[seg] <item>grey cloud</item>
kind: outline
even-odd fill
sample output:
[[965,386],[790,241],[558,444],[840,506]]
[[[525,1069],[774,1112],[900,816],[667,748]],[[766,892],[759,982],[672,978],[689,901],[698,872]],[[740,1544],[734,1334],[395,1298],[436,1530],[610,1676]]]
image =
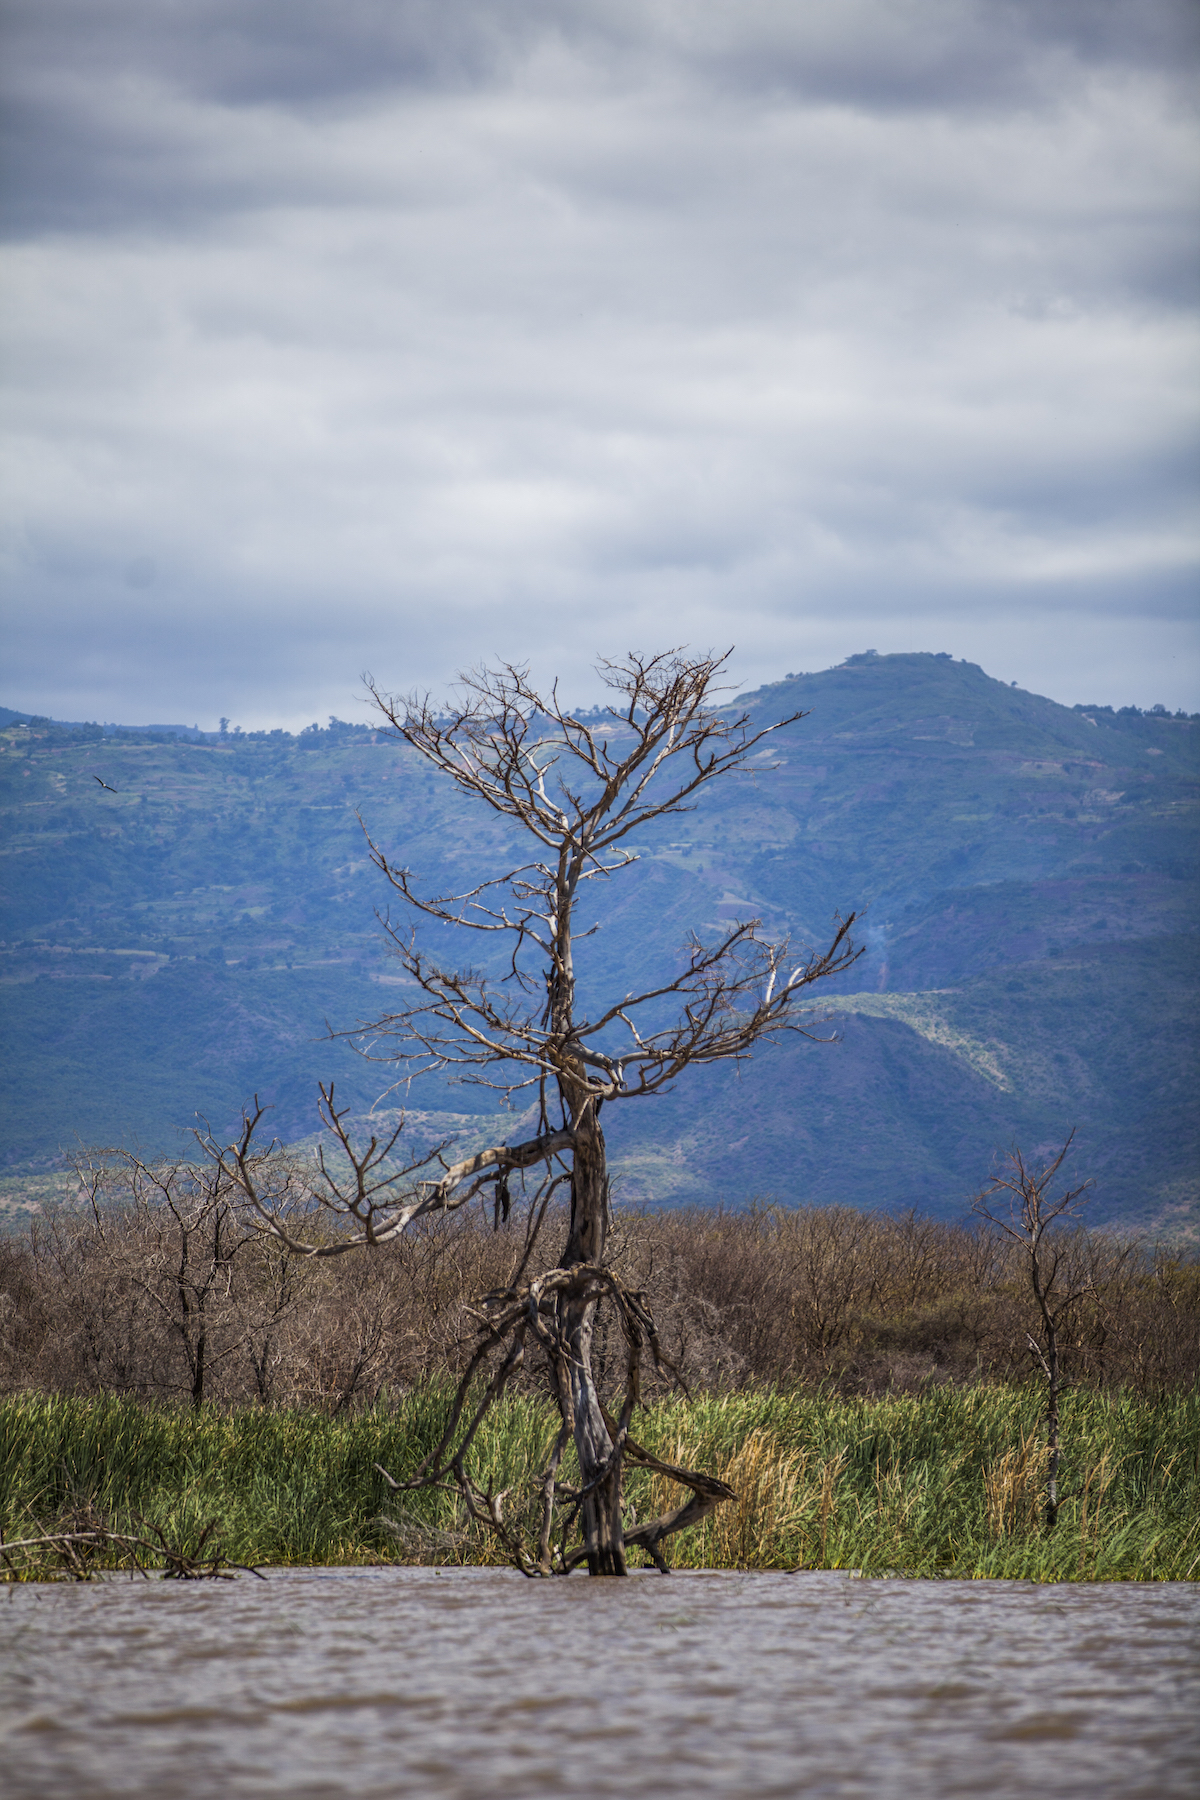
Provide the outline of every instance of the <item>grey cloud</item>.
[[364,665],[400,687],[493,652],[534,658],[587,690],[595,651],[673,640],[739,645],[739,674],[752,681],[862,649],[947,648],[1028,684],[1052,666],[1063,698],[1200,704],[1185,626],[1194,572],[1195,315],[1187,261],[1197,145],[1176,96],[1185,56],[1181,7],[861,0],[819,5],[537,5],[73,4],[42,0],[13,10],[11,70],[20,95],[9,229],[8,571],[15,706],[81,716],[147,713],[229,715],[248,725],[345,713]]
[[1045,90],[1048,59],[1061,54],[1083,69],[1130,65],[1174,75],[1197,45],[1197,20],[1186,0],[1139,0],[1136,6],[1102,0],[857,0],[840,0],[836,7],[783,0],[693,0],[684,8],[668,0],[459,0],[452,6],[425,0],[270,0],[84,0],[9,0],[7,38],[17,64],[79,68],[103,76],[151,70],[182,90],[233,104],[307,105],[396,88],[447,88],[495,80],[547,43],[615,59],[623,77],[633,64],[660,59],[675,69],[702,68],[716,85],[745,84],[857,104],[956,107]]
[[229,207],[253,207],[278,192],[280,170],[230,166],[208,139],[221,132],[220,114],[273,111],[329,118],[388,96],[451,93],[516,84],[547,53],[592,68],[626,89],[669,81],[698,106],[734,99],[761,105],[808,103],[885,114],[896,109],[958,114],[979,108],[1056,106],[1065,88],[1110,71],[1144,71],[1181,86],[1196,52],[1196,18],[1184,0],[1143,0],[1136,6],[1093,0],[840,0],[837,6],[796,5],[793,0],[696,0],[684,9],[662,0],[462,0],[449,7],[434,0],[287,0],[73,0],[9,0],[3,148],[9,232],[169,223]]

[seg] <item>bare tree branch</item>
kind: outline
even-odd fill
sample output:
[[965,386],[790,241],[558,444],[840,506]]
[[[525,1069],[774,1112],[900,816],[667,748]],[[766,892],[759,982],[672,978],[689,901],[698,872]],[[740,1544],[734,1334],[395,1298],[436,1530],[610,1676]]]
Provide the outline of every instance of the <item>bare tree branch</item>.
[[[412,917],[506,946],[498,970],[445,967],[409,928],[382,919],[394,952],[414,992],[411,1004],[343,1033],[365,1057],[397,1065],[402,1077],[453,1069],[506,1093],[537,1087],[538,1132],[452,1161],[445,1146],[396,1167],[403,1118],[389,1138],[357,1148],[331,1088],[321,1090],[321,1116],[338,1154],[319,1154],[309,1199],[338,1223],[334,1234],[299,1233],[291,1223],[306,1176],[253,1146],[264,1111],[256,1099],[232,1145],[202,1139],[223,1180],[239,1190],[249,1224],[301,1255],[327,1257],[394,1242],[415,1220],[456,1210],[490,1189],[497,1221],[509,1202],[508,1176],[541,1165],[524,1254],[509,1288],[483,1302],[479,1336],[441,1441],[412,1482],[453,1488],[473,1520],[488,1526],[525,1573],[563,1573],[585,1560],[592,1575],[626,1573],[625,1543],[636,1543],[664,1570],[661,1544],[731,1494],[719,1481],[654,1463],[659,1472],[691,1488],[691,1499],[671,1514],[626,1532],[621,1508],[624,1460],[648,1460],[628,1438],[644,1351],[663,1361],[650,1309],[608,1266],[610,1198],[602,1108],[666,1089],[691,1067],[744,1058],[781,1031],[817,1036],[818,1019],[799,1004],[810,988],[848,970],[860,953],[851,941],[854,913],[835,922],[829,947],[798,952],[763,933],[760,919],[738,920],[711,944],[689,936],[674,967],[637,988],[588,1005],[579,987],[575,949],[599,924],[576,916],[582,893],[637,863],[636,832],[693,806],[708,782],[743,771],[763,742],[802,714],[759,727],[747,713],[717,703],[728,655],[692,658],[673,652],[600,664],[613,702],[598,715],[580,715],[534,690],[523,667],[510,663],[469,673],[457,706],[439,712],[426,696],[390,697],[368,676],[367,689],[390,729],[463,794],[524,834],[533,856],[506,852],[501,873],[432,893],[367,834],[372,859]],[[525,1363],[527,1349],[542,1358],[562,1423],[539,1479],[534,1538],[523,1535],[506,1496],[479,1488],[467,1463],[485,1415]],[[625,1389],[612,1417],[601,1399],[591,1357],[599,1309],[616,1320],[625,1346]],[[569,1225],[557,1269],[527,1280],[524,1272],[550,1197],[560,1184],[570,1187]],[[568,1444],[580,1469],[577,1484],[559,1480]]]
[[[336,1109],[333,1084],[321,1086],[320,1116],[341,1145],[352,1171],[349,1183],[331,1171],[322,1146],[316,1154],[321,1184],[308,1197],[328,1215],[357,1222],[362,1230],[317,1243],[296,1236],[286,1221],[285,1204],[295,1201],[298,1175],[295,1164],[284,1157],[265,1157],[253,1149],[254,1136],[266,1110],[258,1100],[244,1113],[242,1131],[236,1141],[224,1146],[209,1133],[197,1133],[202,1148],[248,1205],[246,1216],[252,1229],[273,1236],[296,1254],[323,1258],[394,1241],[415,1219],[437,1212],[453,1212],[475,1197],[487,1176],[527,1168],[571,1147],[571,1134],[560,1130],[516,1145],[498,1145],[450,1164],[442,1156],[446,1143],[393,1171],[379,1173],[403,1131],[403,1118],[384,1143],[372,1136],[364,1152],[356,1149],[345,1123],[349,1108]],[[436,1161],[441,1175],[412,1183],[408,1178]]]

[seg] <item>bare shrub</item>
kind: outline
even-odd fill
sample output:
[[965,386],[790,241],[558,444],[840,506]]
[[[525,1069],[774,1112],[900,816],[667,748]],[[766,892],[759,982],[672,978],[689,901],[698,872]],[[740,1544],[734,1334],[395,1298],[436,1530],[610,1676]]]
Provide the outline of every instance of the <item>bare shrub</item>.
[[[971,1224],[871,1214],[840,1208],[797,1212],[762,1206],[741,1212],[694,1209],[617,1212],[611,1242],[612,1265],[629,1291],[645,1295],[667,1356],[694,1390],[780,1383],[868,1396],[917,1390],[932,1382],[1025,1381],[1030,1373],[1026,1334],[1037,1331],[1036,1309],[1018,1248]],[[204,1397],[223,1405],[301,1405],[336,1412],[378,1403],[428,1379],[461,1376],[476,1342],[478,1295],[505,1291],[525,1251],[524,1225],[518,1208],[495,1230],[490,1209],[464,1210],[441,1223],[420,1221],[371,1258],[302,1259],[260,1234],[221,1262],[224,1285],[207,1296]],[[28,1240],[0,1243],[0,1386],[95,1394],[110,1391],[167,1401],[194,1401],[195,1341],[189,1357],[174,1296],[155,1285],[177,1271],[181,1228],[174,1210],[148,1204],[36,1220]],[[1200,1261],[1110,1234],[1077,1231],[1063,1242],[1084,1280],[1059,1333],[1075,1382],[1153,1392],[1190,1384],[1200,1375]],[[621,1381],[623,1339],[601,1316],[592,1350],[598,1384],[607,1393]],[[531,1389],[542,1380],[536,1352],[514,1382]],[[544,1275],[555,1258],[538,1244],[525,1273]],[[662,1391],[662,1382],[648,1371],[645,1394]]]

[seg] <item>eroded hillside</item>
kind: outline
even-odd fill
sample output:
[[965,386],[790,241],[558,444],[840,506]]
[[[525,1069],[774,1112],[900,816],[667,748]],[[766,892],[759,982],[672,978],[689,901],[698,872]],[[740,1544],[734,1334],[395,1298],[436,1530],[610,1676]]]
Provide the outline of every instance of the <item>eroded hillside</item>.
[[[629,1104],[606,1124],[627,1199],[744,1201],[753,1194],[956,1213],[1007,1142],[1048,1143],[1079,1126],[1079,1166],[1098,1176],[1096,1215],[1177,1230],[1194,1217],[1200,1162],[1195,1107],[1197,719],[1068,708],[995,682],[974,666],[926,655],[854,658],[834,671],[787,679],[747,699],[756,718],[807,712],[775,737],[756,774],[714,787],[703,806],[641,843],[638,868],[604,889],[582,976],[598,995],[674,958],[686,931],[747,915],[816,942],[836,912],[859,911],[867,953],[834,1003],[841,1042],[778,1047],[741,1074],[713,1070],[658,1102]],[[505,853],[500,827],[464,810],[400,744],[360,727],[204,740],[33,724],[0,732],[6,1062],[3,1144],[10,1171],[44,1169],[76,1139],[166,1146],[198,1110],[223,1127],[254,1090],[274,1100],[276,1128],[293,1139],[309,1132],[316,1077],[333,1075],[362,1108],[386,1087],[386,1074],[323,1035],[386,1011],[393,979],[373,909],[387,900],[357,815],[388,853],[440,885],[467,880]],[[414,1096],[422,1116],[479,1111],[492,1097],[462,1089]]]

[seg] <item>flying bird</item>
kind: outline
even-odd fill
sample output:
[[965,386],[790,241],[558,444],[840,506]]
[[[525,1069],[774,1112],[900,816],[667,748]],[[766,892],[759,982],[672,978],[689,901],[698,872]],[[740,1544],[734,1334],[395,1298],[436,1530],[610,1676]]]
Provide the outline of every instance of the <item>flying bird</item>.
[[111,792],[117,793],[118,791],[100,778],[97,774],[92,777],[97,780],[102,787]]

